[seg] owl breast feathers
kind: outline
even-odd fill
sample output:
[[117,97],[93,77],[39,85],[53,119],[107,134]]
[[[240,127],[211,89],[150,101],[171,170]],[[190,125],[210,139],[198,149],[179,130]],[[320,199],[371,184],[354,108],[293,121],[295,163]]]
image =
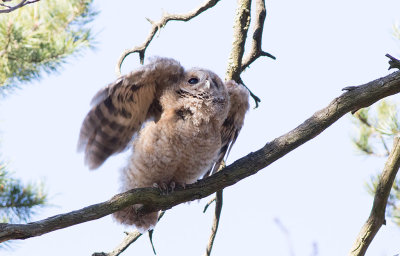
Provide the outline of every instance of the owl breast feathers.
[[[186,70],[175,60],[166,58],[154,58],[148,64],[120,78],[99,91],[92,100],[92,108],[84,119],[79,138],[78,150],[84,151],[86,163],[90,169],[96,169],[111,155],[122,151],[132,144],[133,152],[127,165],[123,170],[121,175],[122,191],[142,187],[150,187],[155,185],[162,189],[193,183],[199,178],[217,170],[221,162],[236,139],[243,124],[245,114],[249,107],[247,89],[233,81],[224,82],[215,74],[208,70],[197,68]],[[135,225],[141,232],[153,228],[157,221],[158,212],[142,215],[136,211],[142,205],[134,205],[114,214],[115,219],[124,224]],[[131,142],[136,133],[135,139]]]

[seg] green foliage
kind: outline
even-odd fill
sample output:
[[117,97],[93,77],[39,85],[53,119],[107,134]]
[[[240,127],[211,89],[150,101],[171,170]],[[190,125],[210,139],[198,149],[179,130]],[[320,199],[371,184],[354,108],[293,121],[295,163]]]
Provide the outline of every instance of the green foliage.
[[[91,30],[86,26],[96,15],[91,6],[93,0],[41,0],[41,1],[27,5],[7,14],[0,14],[0,87],[0,91],[6,87],[17,85],[21,82],[25,82],[39,78],[42,72],[49,72],[56,71],[66,61],[66,57],[77,54],[83,49],[92,46]],[[25,185],[20,181],[11,177],[5,165],[0,162],[0,221],[11,222],[26,221],[39,206],[43,206],[46,202],[46,196],[43,192],[42,186],[36,186],[31,184]],[[19,3],[19,0],[7,1],[7,5],[13,6]]]
[[40,76],[41,71],[49,72],[54,71],[64,62],[67,56],[78,53],[82,48],[90,46],[91,42],[91,30],[85,26],[96,14],[91,7],[92,0],[43,0],[36,3],[25,6],[8,14],[0,14],[0,86],[9,85],[14,85],[18,82],[31,80]]
[[12,222],[27,221],[34,212],[35,207],[42,206],[46,203],[46,195],[43,191],[43,185],[32,185],[34,184],[23,185],[19,180],[9,177],[11,176],[7,173],[4,163],[0,167],[0,222]]
[[[391,151],[388,145],[391,145],[394,137],[399,135],[400,131],[399,115],[400,113],[396,104],[383,100],[373,109],[369,108],[362,109],[356,112],[354,116],[354,120],[359,134],[353,138],[353,143],[360,152],[367,155],[381,157],[387,157]],[[392,187],[387,206],[386,211],[387,216],[390,217],[393,222],[400,226],[400,179],[396,178]],[[366,185],[368,191],[371,195],[375,194],[380,175],[371,177],[371,181]]]

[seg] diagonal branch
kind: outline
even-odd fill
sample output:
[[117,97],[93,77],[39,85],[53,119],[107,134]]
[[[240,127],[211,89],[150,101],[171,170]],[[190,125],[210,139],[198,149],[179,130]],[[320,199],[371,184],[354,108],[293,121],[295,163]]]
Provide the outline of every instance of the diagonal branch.
[[370,244],[382,225],[386,224],[385,216],[385,212],[389,195],[395,178],[400,166],[400,137],[396,136],[393,142],[393,147],[391,152],[386,162],[384,169],[380,178],[379,183],[377,187],[371,212],[369,218],[363,226],[349,254],[351,256],[361,256],[365,254]]
[[162,28],[171,20],[180,21],[188,21],[202,13],[208,9],[216,5],[220,0],[208,0],[196,9],[188,13],[184,14],[174,14],[164,13],[160,20],[157,23],[149,19],[147,20],[153,25],[148,36],[143,44],[124,51],[120,57],[117,63],[115,71],[119,77],[121,74],[121,66],[125,58],[129,55],[136,52],[139,54],[140,62],[143,65],[146,50],[148,46],[156,34]]
[[155,188],[140,188],[128,191],[117,195],[108,201],[90,206],[68,213],[58,215],[39,221],[26,224],[0,224],[0,242],[15,239],[24,239],[44,234],[49,232],[103,217],[133,204],[143,204],[142,212],[153,212],[157,210],[165,210],[182,203],[206,197],[249,176],[253,175],[301,145],[317,136],[332,124],[347,113],[370,105],[383,98],[400,92],[400,70],[382,78],[377,79],[361,86],[355,87],[336,98],[326,107],[318,111],[294,129],[268,143],[262,148],[236,161],[222,170],[207,178],[186,186],[185,189],[179,188],[167,195],[163,195]]
[[[112,251],[108,253],[102,252],[97,252],[92,254],[92,256],[118,256],[124,251],[133,243],[140,237],[143,235],[143,234],[136,230],[135,231],[127,233],[126,232],[126,236],[120,244]],[[158,221],[162,218],[165,213],[165,211],[161,211],[158,218]]]
[[[34,3],[39,1],[41,0],[29,0],[31,1],[26,0],[22,0],[22,1],[18,3],[18,4],[14,6],[10,6],[5,4],[0,4],[1,8],[2,7],[6,9],[0,9],[0,13],[9,13],[26,5]],[[5,2],[5,0],[2,1]]]

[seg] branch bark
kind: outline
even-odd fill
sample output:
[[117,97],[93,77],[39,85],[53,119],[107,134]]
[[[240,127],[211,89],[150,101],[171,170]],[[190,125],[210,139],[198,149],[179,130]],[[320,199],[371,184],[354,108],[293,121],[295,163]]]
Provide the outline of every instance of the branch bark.
[[165,210],[181,203],[203,198],[224,188],[230,186],[247,177],[253,175],[304,143],[314,138],[348,112],[368,106],[383,98],[400,92],[400,70],[382,78],[377,79],[366,84],[355,87],[336,98],[326,107],[318,111],[294,129],[268,143],[264,147],[241,158],[222,170],[207,178],[186,186],[186,189],[179,188],[167,195],[163,195],[155,188],[139,188],[122,193],[105,202],[90,206],[68,213],[58,215],[39,221],[26,224],[0,224],[0,242],[15,239],[24,239],[37,236],[74,225],[100,218],[134,204],[144,204],[141,212],[153,212],[157,210]]
[[385,212],[389,195],[395,179],[397,173],[400,166],[400,137],[396,136],[393,142],[393,147],[391,152],[385,164],[385,166],[381,176],[377,187],[371,212],[369,217],[366,222],[363,226],[354,244],[350,251],[349,256],[361,256],[365,254],[370,244],[382,225],[386,224],[385,217]]
[[234,23],[234,28],[232,48],[228,62],[228,65],[225,78],[228,80],[234,80],[238,82],[240,81],[240,77],[242,64],[242,60],[244,52],[244,48],[247,36],[248,29],[250,24],[250,16],[251,0],[239,0],[237,6],[235,18]]
[[155,22],[149,19],[146,19],[153,25],[148,36],[143,44],[139,46],[136,46],[130,49],[125,50],[120,57],[117,63],[115,70],[116,73],[119,77],[121,74],[121,66],[125,58],[129,55],[136,52],[139,54],[140,62],[143,65],[146,50],[148,46],[158,31],[160,31],[168,22],[172,20],[179,21],[188,21],[202,13],[208,9],[216,5],[220,0],[208,0],[196,9],[188,13],[184,14],[170,14],[165,12],[159,21]]

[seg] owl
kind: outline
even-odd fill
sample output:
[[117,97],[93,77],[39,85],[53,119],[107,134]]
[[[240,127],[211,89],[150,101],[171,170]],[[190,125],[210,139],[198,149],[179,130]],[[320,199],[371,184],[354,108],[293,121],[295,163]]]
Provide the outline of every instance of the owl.
[[[122,191],[144,187],[156,187],[165,192],[173,190],[177,186],[184,186],[195,182],[200,178],[215,172],[235,141],[243,124],[245,114],[249,107],[249,93],[245,87],[233,81],[223,82],[214,72],[196,67],[186,71],[177,60],[166,58],[153,58],[149,63],[120,78],[99,91],[94,97],[91,103],[92,107],[82,123],[78,145],[78,150],[83,151],[85,156],[85,162],[90,169],[96,169],[110,156],[123,150],[128,147],[132,147],[132,154],[126,166],[121,173]],[[154,228],[159,212],[141,214],[136,210],[143,206],[138,204],[126,208],[113,214],[116,220],[127,225],[133,225],[142,232]]]

